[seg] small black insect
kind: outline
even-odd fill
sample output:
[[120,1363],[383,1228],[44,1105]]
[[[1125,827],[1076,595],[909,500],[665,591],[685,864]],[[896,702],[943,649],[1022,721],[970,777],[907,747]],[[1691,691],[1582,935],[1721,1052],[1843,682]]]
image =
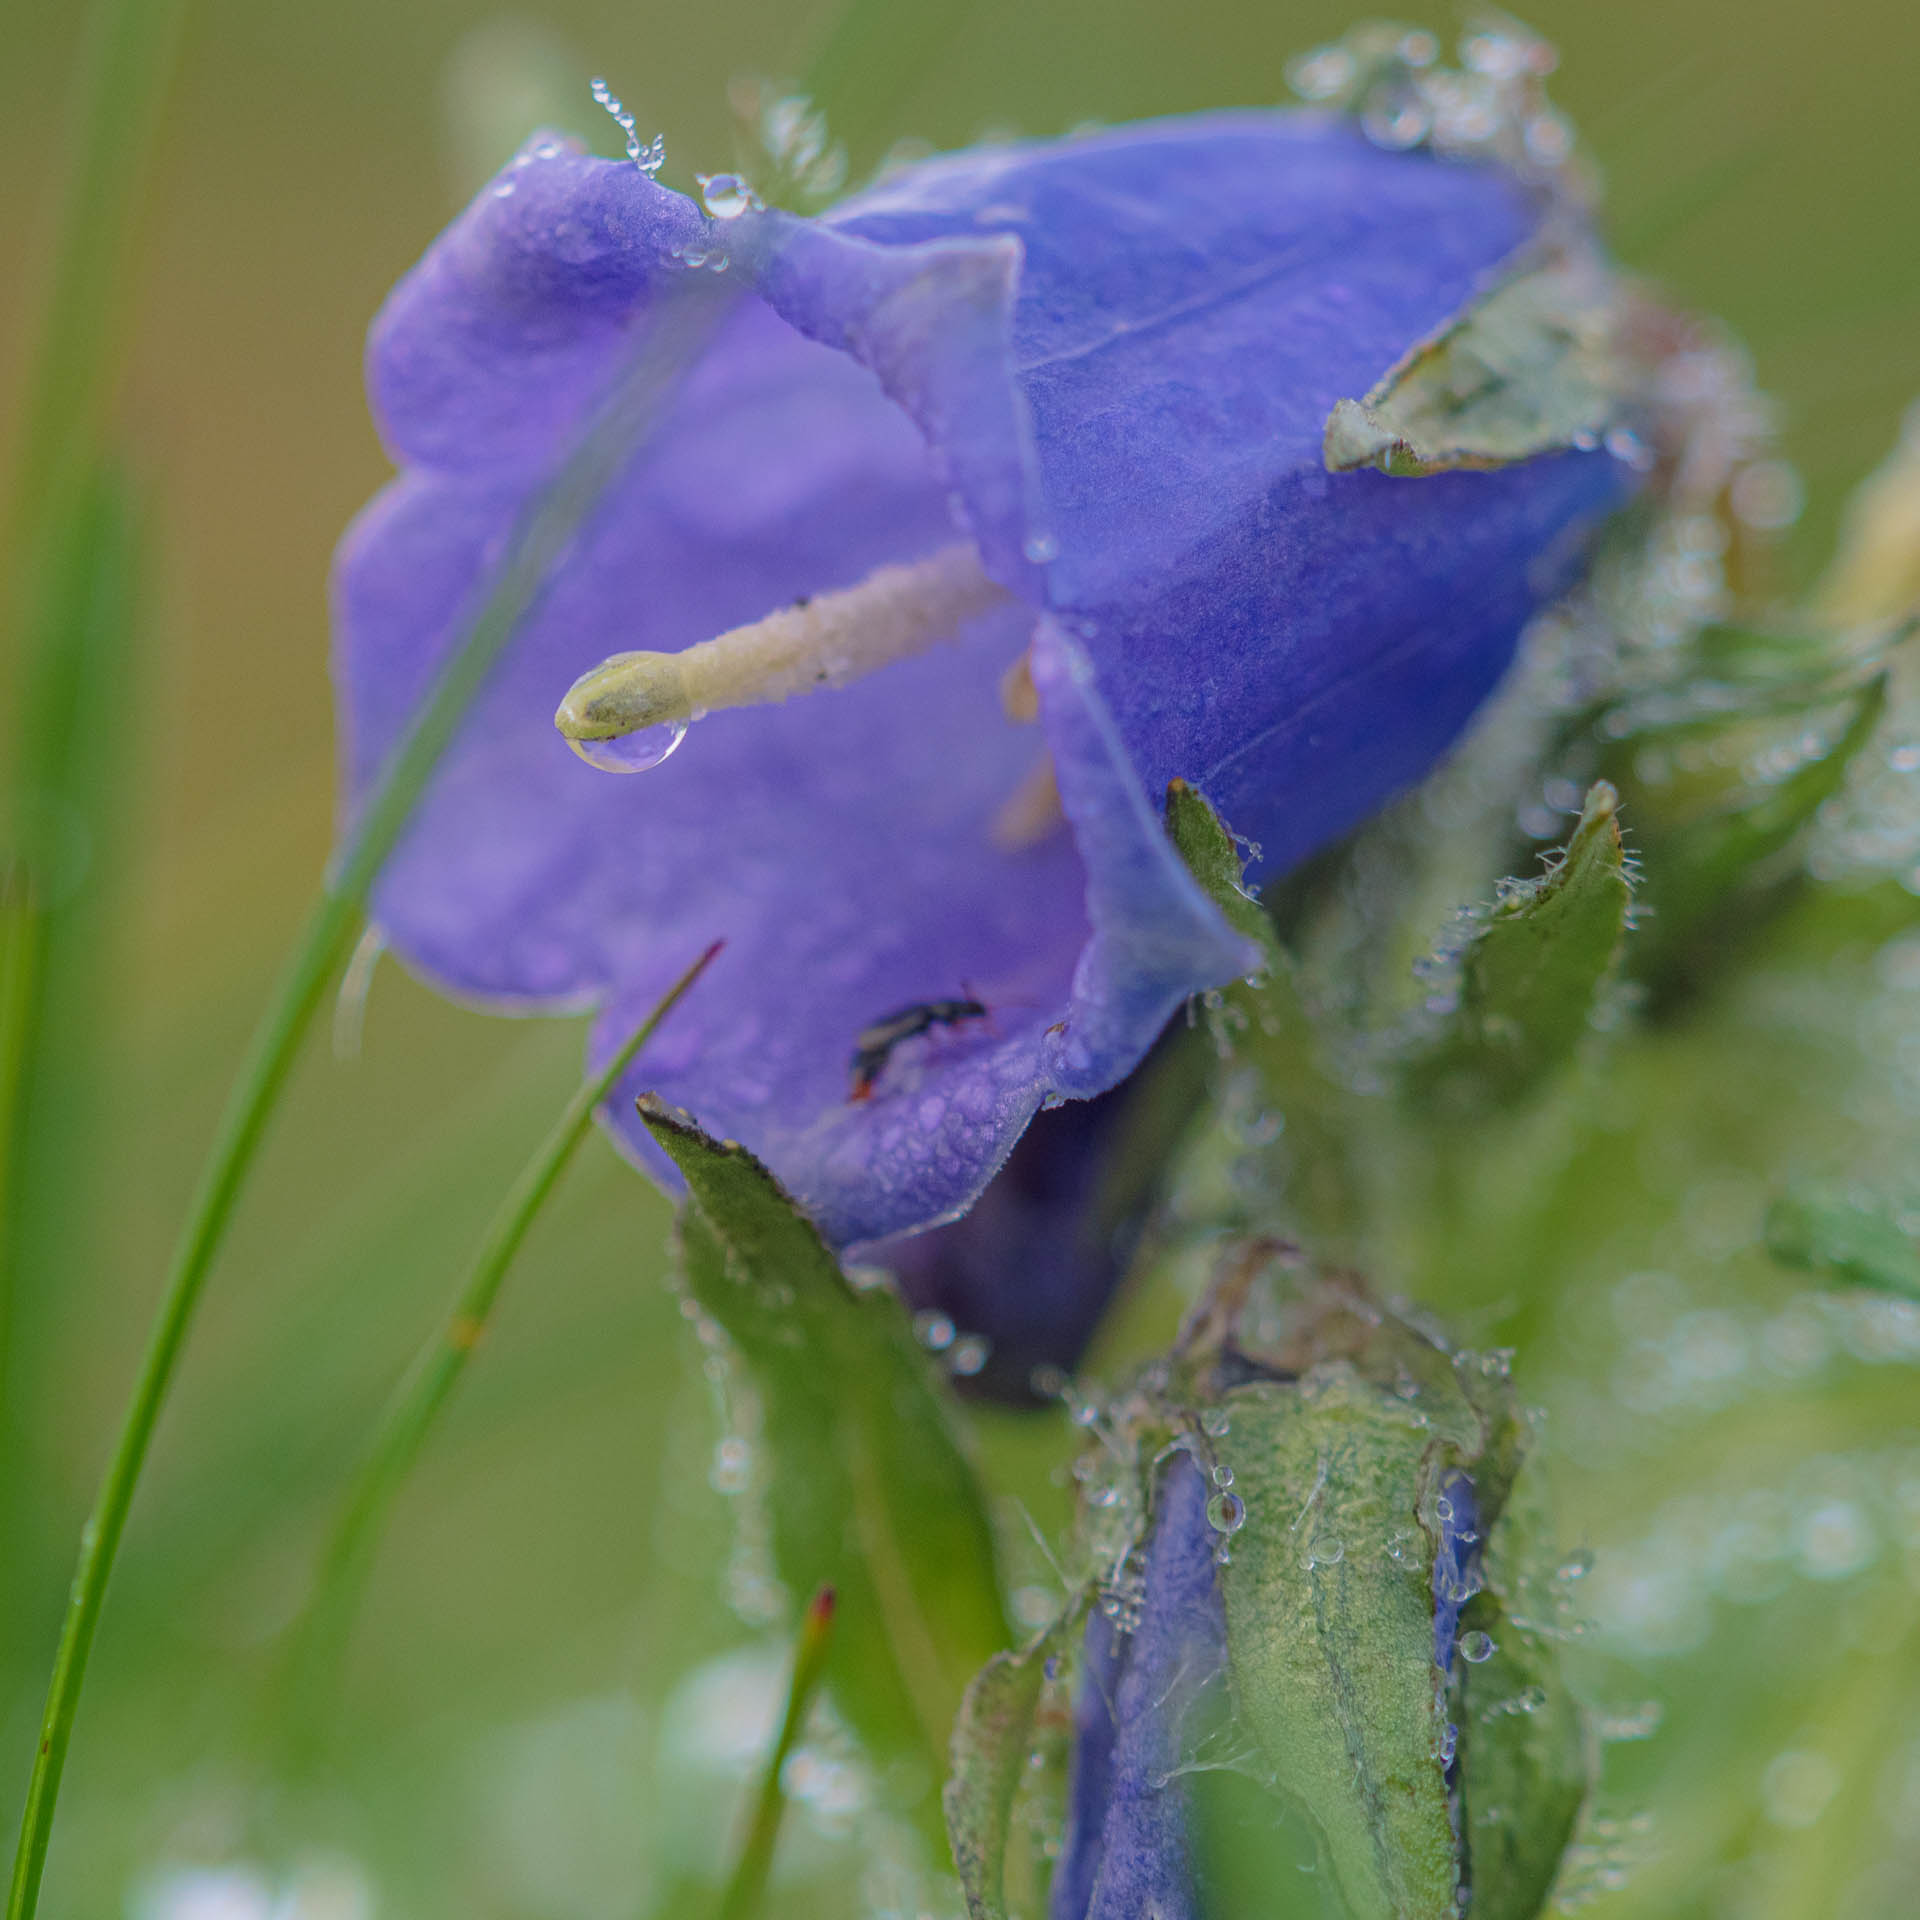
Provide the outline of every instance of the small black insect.
[[989,1009],[975,998],[958,998],[911,1004],[884,1015],[859,1033],[849,1064],[851,1102],[868,1100],[894,1048],[907,1040],[927,1033],[937,1026],[951,1026],[967,1020],[985,1018]]

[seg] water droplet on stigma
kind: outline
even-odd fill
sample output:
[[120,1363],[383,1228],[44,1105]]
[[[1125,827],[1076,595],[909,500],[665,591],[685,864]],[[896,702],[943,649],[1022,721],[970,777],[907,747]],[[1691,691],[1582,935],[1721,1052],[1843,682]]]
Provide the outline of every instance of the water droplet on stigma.
[[628,774],[646,771],[659,765],[672,755],[686,736],[688,725],[683,720],[642,728],[634,732],[608,738],[586,740],[569,738],[567,743],[579,757],[598,770],[611,773]]

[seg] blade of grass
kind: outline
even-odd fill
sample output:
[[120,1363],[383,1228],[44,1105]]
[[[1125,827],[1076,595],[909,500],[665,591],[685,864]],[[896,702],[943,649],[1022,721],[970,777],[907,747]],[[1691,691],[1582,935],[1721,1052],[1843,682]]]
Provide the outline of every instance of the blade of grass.
[[[72,875],[41,873],[49,818],[62,807],[75,815],[95,850],[94,875],[110,870],[102,816],[112,795],[87,788],[89,774],[116,771],[110,740],[131,732],[137,701],[102,716],[92,741],[47,728],[48,696],[69,686],[98,650],[87,582],[74,580],[74,560],[124,500],[99,454],[130,314],[130,259],[162,107],[175,66],[186,0],[98,0],[89,8],[70,101],[50,251],[32,318],[20,431],[0,522],[0,618],[12,643],[0,646],[0,673],[11,673],[18,722],[0,804],[18,873],[6,910],[8,998],[0,1041],[0,1403],[12,1371],[4,1356],[29,1205],[78,1220],[93,1217],[87,1197],[58,1191],[63,1167],[28,1166],[29,1130],[39,1140],[35,1090],[60,1042],[92,1039],[100,1024],[84,1001],[97,976],[81,944],[105,903],[96,884],[64,929],[57,923]],[[0,1404],[0,1515],[28,1465]],[[57,986],[68,1014],[57,1037],[44,1033],[44,1001]],[[99,1084],[101,1076],[82,1060],[62,1076],[70,1088]],[[0,1596],[0,1633],[14,1630],[10,1588]]]
[[750,1920],[760,1909],[786,1804],[782,1778],[786,1762],[803,1731],[813,1701],[824,1676],[836,1602],[835,1589],[826,1586],[813,1596],[799,1630],[783,1719],[758,1786],[733,1869],[717,1911],[719,1920]]
[[[47,529],[27,631],[30,671],[12,774],[15,834],[7,905],[0,1033],[0,1538],[10,1539],[19,1494],[35,1472],[31,1437],[16,1424],[9,1398],[31,1374],[32,1361],[14,1337],[34,1296],[44,1301],[89,1260],[103,1208],[97,1122],[112,1080],[113,969],[127,920],[129,798],[138,712],[145,548],[137,502],[116,462],[101,460],[63,523]],[[0,1574],[0,1637],[19,1632],[30,1562],[16,1555]]]
[[446,1320],[418,1353],[378,1429],[344,1504],[322,1560],[314,1595],[294,1634],[287,1666],[289,1722],[297,1740],[317,1724],[321,1695],[345,1646],[392,1505],[483,1333],[507,1272],[534,1219],[620,1076],[705,971],[724,943],[715,941],[680,977],[600,1074],[580,1088],[513,1184],[490,1222]]
[[357,932],[366,896],[476,692],[600,494],[636,448],[673,376],[705,341],[732,296],[690,276],[684,293],[665,305],[636,360],[553,481],[530,503],[485,602],[460,637],[359,819],[302,931],[241,1068],[180,1236],[137,1382],[83,1537],[35,1755],[9,1898],[6,1920],[28,1920],[34,1915],[75,1712],[108,1581],[139,1477],[204,1284],[245,1178],[314,1013]]

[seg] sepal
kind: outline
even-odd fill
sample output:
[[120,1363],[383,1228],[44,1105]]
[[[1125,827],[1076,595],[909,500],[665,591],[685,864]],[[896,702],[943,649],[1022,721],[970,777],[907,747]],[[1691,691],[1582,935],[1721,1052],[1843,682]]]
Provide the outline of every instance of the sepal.
[[1578,1050],[1616,968],[1628,928],[1632,902],[1614,788],[1599,781],[1590,790],[1564,853],[1545,875],[1533,881],[1509,882],[1462,956],[1458,997],[1444,1027],[1408,1066],[1408,1086],[1415,1095],[1444,1108],[1469,1111],[1513,1103],[1533,1091]]

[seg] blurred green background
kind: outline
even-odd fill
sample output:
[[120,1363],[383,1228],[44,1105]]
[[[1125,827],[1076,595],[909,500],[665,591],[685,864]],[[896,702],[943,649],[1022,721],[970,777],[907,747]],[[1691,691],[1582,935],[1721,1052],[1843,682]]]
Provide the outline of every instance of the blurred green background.
[[[765,1643],[722,1605],[731,1520],[707,1479],[717,1426],[660,1264],[667,1207],[596,1138],[537,1229],[480,1359],[400,1508],[354,1649],[337,1753],[311,1790],[263,1800],[251,1759],[257,1693],[333,1496],[397,1373],[442,1306],[486,1212],[577,1081],[579,1028],[482,1019],[435,1000],[389,964],[377,974],[357,1055],[310,1047],[215,1280],[125,1546],[80,1723],[42,1911],[54,1917],[160,1913],[147,1877],[171,1865],[247,1858],[282,1876],[283,1915],[630,1916],[728,1824]],[[327,855],[332,797],[325,573],[340,528],[387,472],[359,392],[361,338],[379,299],[450,214],[477,161],[512,148],[512,102],[543,73],[601,72],[667,144],[670,182],[730,163],[729,76],[799,71],[831,7],[738,0],[723,9],[570,1],[512,16],[463,0],[339,0],[329,8],[210,0],[195,5],[149,188],[119,422],[149,526],[153,573],[135,685],[138,733],[125,845],[99,851],[124,886],[99,940],[109,983],[91,1065],[58,1094],[79,1177],[45,1203],[64,1233],[16,1307],[0,1669],[0,1830],[12,1832],[75,1539],[137,1358],[170,1242],[240,1048]],[[1920,378],[1920,230],[1907,128],[1920,75],[1920,11],[1892,0],[1814,10],[1798,0],[1537,0],[1528,18],[1562,50],[1555,90],[1604,168],[1620,250],[1748,343],[1810,493],[1793,554],[1804,576],[1825,552],[1845,489],[1883,453]],[[987,0],[963,9],[942,51],[872,88],[867,157],[902,135],[955,145],[989,128],[1048,135],[1080,122],[1281,98],[1285,57],[1353,23],[1342,5]],[[1822,1588],[1759,1636],[1683,1635],[1644,1677],[1692,1716],[1622,1762],[1610,1805],[1624,1824],[1686,1768],[1725,1767],[1728,1806],[1760,1808],[1762,1773],[1796,1736],[1752,1667],[1833,1631]],[[0,36],[0,440],[17,430],[22,355],[46,253],[79,10],[15,5]],[[1717,1287],[1787,1287],[1701,1233],[1652,1259],[1627,1198],[1605,1282],[1648,1260],[1647,1312],[1674,1321]],[[1739,1911],[1760,1813],[1713,1828],[1688,1875],[1645,1865],[1607,1911]],[[1721,1179],[1751,1143],[1749,1098],[1718,1112],[1709,1039],[1679,1161],[1643,1140],[1621,1180]],[[1680,1476],[1649,1442],[1597,1489],[1570,1467],[1571,1532],[1634,1541]],[[1571,1426],[1637,1333],[1630,1322],[1523,1362],[1528,1387]],[[835,1838],[830,1789],[791,1861],[782,1911],[847,1912],[857,1851]],[[1913,1376],[1877,1373],[1846,1435],[1795,1427],[1795,1460],[1890,1430]],[[1793,1920],[1849,1910],[1817,1877],[1807,1903],[1759,1908]],[[1648,1403],[1645,1432],[1681,1445],[1693,1415]],[[583,90],[568,93],[573,124],[614,151]],[[693,1671],[715,1706],[685,1735]],[[1721,1180],[1729,1219],[1753,1196]],[[1839,1012],[1834,1048],[1861,1041]]]

